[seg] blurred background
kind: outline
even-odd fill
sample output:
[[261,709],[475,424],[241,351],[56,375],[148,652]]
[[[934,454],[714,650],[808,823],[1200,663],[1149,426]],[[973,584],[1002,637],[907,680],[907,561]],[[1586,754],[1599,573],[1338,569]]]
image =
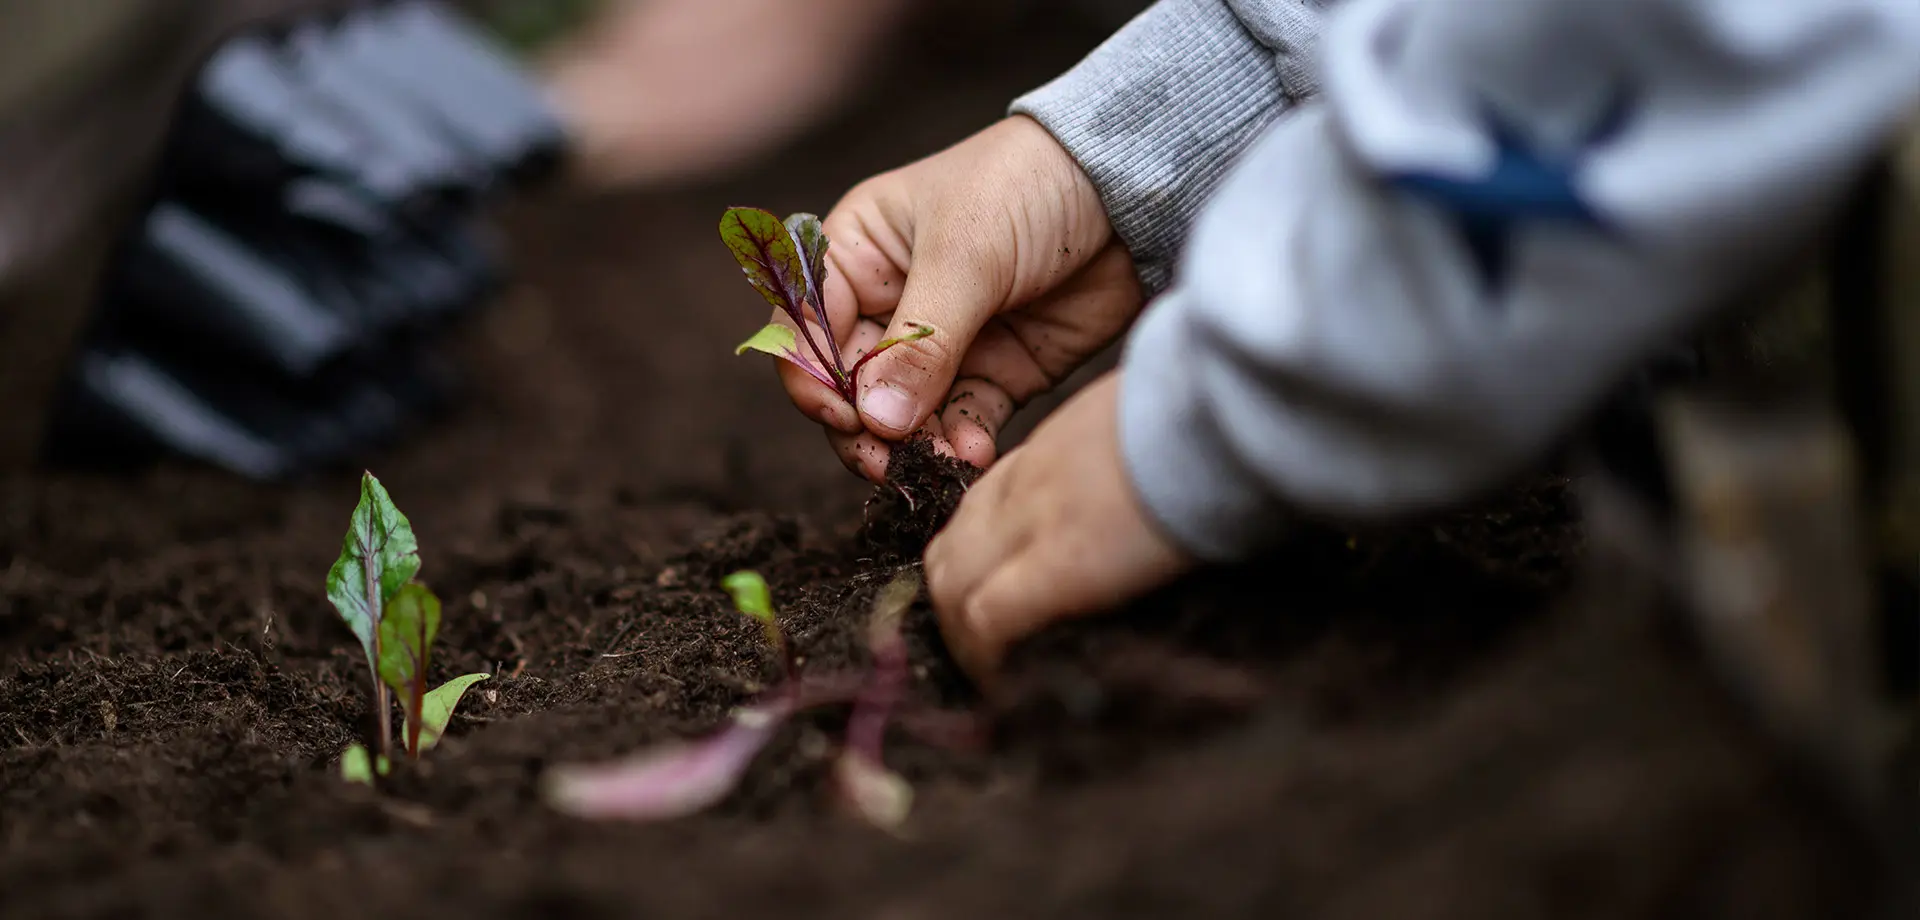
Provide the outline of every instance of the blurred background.
[[[528,200],[660,194],[723,183],[761,169],[809,169],[829,157],[791,147],[800,138],[847,131],[831,121],[862,105],[898,105],[891,133],[916,131],[907,103],[868,81],[906,48],[948,42],[954,66],[1011,75],[1002,62],[1041,63],[1015,34],[1038,26],[1083,48],[1144,6],[1132,0],[907,4],[904,0],[602,0],[337,3],[323,0],[214,0],[204,3],[98,2],[10,4],[0,18],[0,279],[0,392],[17,407],[0,427],[0,463],[129,469],[180,455],[254,479],[274,480],[353,463],[460,404],[464,365],[443,346],[479,312],[511,295],[512,266],[530,247],[498,236],[500,210]],[[842,151],[868,173],[923,155],[964,133],[947,128]],[[984,126],[1022,85],[1010,81],[950,112],[954,126]],[[824,212],[861,171],[837,169],[793,207]],[[570,297],[565,310],[642,309],[667,326],[684,304],[618,305]],[[704,220],[675,227],[704,246]],[[1047,61],[1057,69],[1073,59],[1065,46]]]
[[[807,772],[770,769],[761,799],[705,822],[629,834],[563,824],[535,804],[534,780],[547,759],[604,755],[648,732],[695,731],[760,668],[711,638],[728,616],[703,578],[753,564],[805,602],[852,603],[871,568],[856,539],[867,494],[780,393],[767,361],[731,352],[766,316],[714,232],[725,206],[825,212],[851,184],[950,145],[1001,116],[1010,99],[1062,72],[1146,4],[1141,0],[0,0],[0,913],[28,916],[308,915],[463,916],[839,916],[1837,917],[1905,871],[1828,794],[1730,707],[1669,610],[1688,552],[1620,501],[1593,500],[1553,471],[1489,506],[1383,533],[1347,534],[1216,577],[1041,649],[1006,748],[992,763],[930,766],[926,837],[914,844],[856,834],[813,809]],[[414,522],[450,623],[446,654],[499,691],[435,760],[439,775],[376,801],[343,789],[329,767],[360,715],[354,657],[320,590],[363,463],[376,471]],[[1825,538],[1851,483],[1818,480],[1832,431],[1785,439],[1772,422],[1704,428],[1702,471],[1747,476],[1713,511],[1768,527],[1704,527],[1705,557],[1777,535],[1799,615],[1830,613],[1856,574]],[[1809,625],[1729,615],[1729,648],[1756,650],[1753,687],[1803,672]],[[1787,322],[1777,341],[1798,354],[1818,335]],[[1920,648],[1913,616],[1883,648]],[[659,654],[608,653],[649,633]]]

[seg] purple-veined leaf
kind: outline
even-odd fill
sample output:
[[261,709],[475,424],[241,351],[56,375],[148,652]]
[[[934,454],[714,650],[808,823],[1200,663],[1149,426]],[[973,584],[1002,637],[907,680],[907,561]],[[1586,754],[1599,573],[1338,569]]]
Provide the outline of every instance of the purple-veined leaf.
[[[812,214],[803,212],[789,215],[785,223],[799,251],[806,282],[807,299],[814,312],[815,318],[823,330],[831,330],[824,309],[824,288],[828,274],[825,258],[830,242],[818,217]],[[847,379],[847,369],[838,348],[833,348],[830,355],[835,361],[834,369],[836,378]]]
[[381,674],[381,623],[387,603],[417,574],[421,566],[417,541],[408,522],[379,481],[369,472],[363,472],[360,494],[340,554],[329,571],[326,583],[328,597],[363,647],[372,681],[372,704],[377,725],[378,755],[385,757],[391,749],[391,706],[388,687]]
[[819,309],[824,306],[824,286],[827,276],[825,257],[830,242],[824,233],[823,227],[818,217],[809,213],[795,213],[786,218],[785,225],[792,237],[801,258],[801,264],[804,274],[809,303]]
[[420,751],[420,720],[418,716],[426,694],[425,683],[430,661],[431,647],[440,624],[441,606],[436,596],[425,587],[416,583],[409,583],[401,587],[386,604],[379,627],[379,676],[382,682],[393,690],[402,707],[407,728],[404,740],[407,752],[416,757]]
[[417,683],[423,679],[430,662],[431,646],[440,625],[441,605],[437,597],[423,585],[411,582],[401,587],[386,604],[380,624],[380,678],[403,697]]
[[776,322],[765,326],[736,348],[736,355],[756,351],[775,356],[799,367],[824,385],[838,392],[841,388],[828,373],[798,351],[796,337],[792,327]]
[[[769,212],[754,208],[729,208],[720,221],[720,235],[741,267],[749,283],[773,306],[786,314],[800,331],[821,371],[831,380],[836,379],[835,368],[808,327],[808,296],[807,271],[795,236],[781,220]],[[829,385],[844,394],[844,389],[836,384]]]
[[777,698],[737,711],[725,728],[710,737],[690,742],[671,742],[642,752],[625,760],[604,765],[564,767],[550,773],[544,786],[547,801],[562,812],[587,819],[649,821],[670,819],[696,813],[724,799],[736,787],[751,762],[795,710],[793,696],[784,693]]
[[379,658],[377,649],[380,623],[386,603],[416,575],[421,565],[417,543],[406,516],[400,512],[381,483],[369,472],[363,474],[360,497],[352,515],[341,553],[328,574],[327,595],[363,647],[378,684]]
[[772,213],[757,208],[730,208],[723,215],[720,225],[720,235],[741,267],[749,283],[774,307],[786,313],[797,323],[805,322],[806,278],[801,256],[793,236],[784,224]]

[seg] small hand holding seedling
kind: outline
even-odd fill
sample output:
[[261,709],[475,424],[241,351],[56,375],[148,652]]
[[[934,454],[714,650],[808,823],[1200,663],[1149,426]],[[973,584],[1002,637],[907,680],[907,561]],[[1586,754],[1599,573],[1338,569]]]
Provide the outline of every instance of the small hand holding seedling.
[[886,729],[891,721],[936,743],[951,744],[968,733],[952,731],[953,721],[937,710],[901,710],[908,666],[901,621],[921,588],[918,572],[908,571],[884,587],[875,600],[869,635],[873,661],[866,674],[800,675],[778,624],[767,583],[755,572],[737,572],[722,582],[739,611],[761,622],[785,672],[783,682],[760,700],[736,711],[724,728],[702,740],[663,744],[611,765],[558,768],[546,778],[547,799],[563,812],[599,819],[661,820],[692,814],[720,802],[736,787],[750,764],[783,724],[797,713],[823,705],[852,704],[846,742],[831,772],[840,800],[864,820],[883,829],[897,828],[909,814],[912,798],[911,785],[883,765],[882,746]]
[[828,271],[825,257],[830,243],[817,216],[799,212],[783,221],[763,209],[730,208],[720,221],[720,234],[755,290],[793,323],[770,323],[736,349],[736,355],[756,350],[789,361],[838,394],[851,406],[857,405],[859,373],[869,361],[893,346],[934,335],[934,327],[917,323],[908,335],[882,340],[848,367],[832,334],[825,310],[824,289]]
[[339,557],[326,579],[329,598],[363,647],[372,679],[372,697],[377,726],[375,754],[356,743],[342,755],[341,774],[349,780],[371,784],[375,774],[386,775],[391,764],[391,692],[398,695],[404,713],[404,752],[413,759],[437,743],[466,689],[489,675],[469,673],[428,692],[426,685],[431,646],[440,625],[441,604],[428,588],[412,581],[420,567],[417,542],[409,524],[378,480],[369,473],[363,475],[360,497]]

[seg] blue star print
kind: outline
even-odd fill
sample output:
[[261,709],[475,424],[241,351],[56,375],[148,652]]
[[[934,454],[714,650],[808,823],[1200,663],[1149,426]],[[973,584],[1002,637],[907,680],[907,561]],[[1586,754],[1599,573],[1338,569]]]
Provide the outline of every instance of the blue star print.
[[1585,158],[1620,134],[1632,111],[1632,94],[1618,93],[1572,150],[1556,154],[1538,149],[1514,124],[1488,104],[1481,105],[1484,126],[1497,152],[1491,167],[1478,176],[1448,175],[1421,171],[1393,172],[1382,176],[1389,185],[1436,205],[1447,213],[1471,258],[1486,292],[1494,297],[1504,290],[1510,274],[1517,226],[1524,222],[1556,222],[1612,236],[1612,229],[1604,216],[1581,194],[1576,175]]

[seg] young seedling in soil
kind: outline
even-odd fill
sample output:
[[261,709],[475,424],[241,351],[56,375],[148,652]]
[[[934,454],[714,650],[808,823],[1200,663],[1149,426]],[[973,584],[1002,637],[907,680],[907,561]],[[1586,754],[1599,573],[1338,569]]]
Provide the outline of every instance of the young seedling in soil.
[[875,599],[868,636],[872,662],[866,673],[799,674],[777,622],[765,581],[755,572],[738,572],[722,581],[740,611],[761,622],[785,672],[782,682],[758,700],[737,710],[721,730],[695,742],[669,742],[610,765],[558,768],[546,779],[547,800],[562,811],[589,819],[661,820],[693,814],[721,801],[737,786],[752,761],[789,719],[804,711],[828,705],[852,705],[845,741],[831,773],[838,799],[862,819],[882,829],[896,829],[911,811],[912,786],[883,765],[882,748],[887,726],[894,723],[934,743],[949,745],[970,741],[971,720],[956,732],[953,714],[911,706],[903,701],[909,665],[901,621],[922,587],[918,573],[910,569],[885,586]]
[[804,213],[791,214],[784,222],[764,209],[730,208],[720,222],[720,235],[742,268],[750,284],[792,323],[772,322],[736,348],[736,355],[756,350],[788,361],[840,395],[849,405],[857,405],[859,374],[867,362],[895,345],[934,335],[935,328],[917,323],[907,335],[883,340],[848,366],[832,336],[824,308],[824,288],[828,273],[826,258],[829,242],[816,215]]
[[356,743],[343,754],[340,768],[345,779],[371,784],[374,774],[386,775],[392,758],[391,694],[397,696],[403,710],[403,752],[412,760],[437,743],[466,689],[489,675],[469,673],[429,691],[427,685],[432,646],[441,621],[441,602],[428,588],[413,581],[421,566],[417,543],[409,523],[376,478],[366,472],[341,553],[326,579],[328,597],[363,647],[369,665],[376,730],[374,753]]

